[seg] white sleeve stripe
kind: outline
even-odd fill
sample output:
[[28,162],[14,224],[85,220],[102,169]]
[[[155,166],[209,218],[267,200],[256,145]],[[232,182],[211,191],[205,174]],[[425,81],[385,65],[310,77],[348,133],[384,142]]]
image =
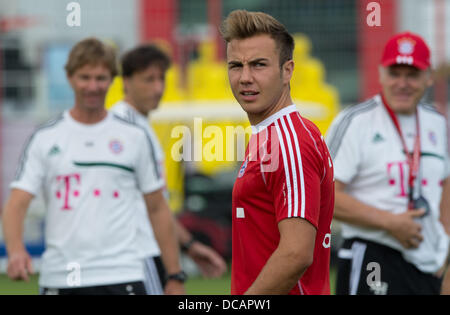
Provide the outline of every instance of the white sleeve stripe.
[[[293,133],[294,141],[297,157],[297,161],[299,170],[300,180],[301,202],[301,206],[300,217],[305,218],[305,206],[306,200],[304,180],[304,175],[303,171],[301,153],[297,135],[290,116],[289,114],[287,117],[289,125]],[[298,206],[295,210],[295,216],[298,216]]]
[[265,135],[265,139],[261,147],[264,151],[262,156],[261,159],[260,165],[261,175],[265,185],[267,186],[266,177],[265,179],[265,174],[263,166],[263,162],[265,161],[267,155],[267,151],[268,133],[266,128]]
[[291,189],[290,178],[288,167],[284,142],[281,132],[280,127],[278,124],[278,119],[275,123],[276,129],[278,135],[280,146],[282,154],[284,167],[285,171],[286,181],[287,190],[288,204],[288,217],[291,217],[292,211]]
[[[288,172],[291,172],[292,176],[293,189],[291,193],[293,193],[294,201],[294,211],[293,216],[298,216],[298,183],[297,179],[296,162],[295,157],[292,146],[292,141],[291,137],[289,133],[289,129],[286,126],[284,119],[284,116],[280,119],[283,130],[284,135],[285,134],[290,161],[291,169],[288,170]],[[294,136],[295,138],[295,132],[293,129]],[[291,212],[290,215],[291,217]]]
[[299,291],[301,295],[305,295],[303,290],[302,287],[300,280],[299,279],[297,283],[298,285]]

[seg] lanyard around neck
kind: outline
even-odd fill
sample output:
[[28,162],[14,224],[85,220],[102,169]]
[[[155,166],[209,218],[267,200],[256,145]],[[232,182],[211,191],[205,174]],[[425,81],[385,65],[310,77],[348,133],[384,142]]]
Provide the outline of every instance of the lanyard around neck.
[[409,209],[413,209],[413,197],[414,183],[417,177],[420,166],[420,130],[419,126],[418,111],[416,107],[416,134],[414,144],[414,148],[412,154],[408,150],[397,116],[387,103],[383,95],[382,96],[382,102],[386,109],[396,129],[402,143],[403,148],[406,155],[409,168],[408,187],[409,185]]

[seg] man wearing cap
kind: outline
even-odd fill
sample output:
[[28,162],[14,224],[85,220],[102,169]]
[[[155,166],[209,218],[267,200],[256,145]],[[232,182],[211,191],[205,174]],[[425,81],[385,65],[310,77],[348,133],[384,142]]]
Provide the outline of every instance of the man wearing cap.
[[431,106],[424,103],[422,98],[427,88],[431,86],[430,52],[422,37],[405,31],[392,37],[385,46],[379,69],[379,81],[381,85],[381,93],[364,102],[346,109],[339,114],[333,122],[328,132],[327,143],[334,162],[335,174],[335,218],[342,222],[343,245],[338,254],[337,294],[439,294],[442,274],[448,251],[450,226],[449,222],[450,206],[448,198],[442,198],[450,193],[450,181],[448,177],[450,172],[445,118]]

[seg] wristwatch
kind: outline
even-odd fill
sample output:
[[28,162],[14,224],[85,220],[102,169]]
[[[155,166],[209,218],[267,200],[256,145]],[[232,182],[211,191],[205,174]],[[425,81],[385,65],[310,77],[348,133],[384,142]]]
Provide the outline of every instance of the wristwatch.
[[188,276],[187,275],[184,271],[180,271],[180,272],[172,274],[169,274],[167,277],[167,281],[171,280],[175,280],[180,282],[183,283],[187,280]]
[[188,242],[181,244],[181,251],[185,253],[187,253],[188,252],[190,248],[196,240],[192,237]]

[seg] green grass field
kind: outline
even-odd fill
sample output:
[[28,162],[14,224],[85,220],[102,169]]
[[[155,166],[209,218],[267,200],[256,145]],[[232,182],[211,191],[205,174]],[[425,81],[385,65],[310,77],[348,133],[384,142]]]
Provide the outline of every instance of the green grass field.
[[[218,279],[205,279],[201,277],[191,277],[186,283],[186,292],[190,295],[202,295],[206,294],[217,295],[227,295],[230,291],[230,275],[229,273]],[[16,281],[12,281],[4,274],[0,274],[0,295],[33,295],[38,294],[39,290],[38,281],[38,275],[33,275],[29,281],[30,282]]]
[[[222,277],[217,279],[205,279],[201,277],[191,277],[186,283],[186,292],[190,295],[228,295],[230,291],[230,274],[229,272]],[[4,274],[0,274],[0,295],[34,295],[38,294],[39,287],[38,286],[38,276],[36,275],[32,276],[29,282],[17,281],[12,281]],[[331,293],[334,294],[335,273],[333,268],[330,274]]]

